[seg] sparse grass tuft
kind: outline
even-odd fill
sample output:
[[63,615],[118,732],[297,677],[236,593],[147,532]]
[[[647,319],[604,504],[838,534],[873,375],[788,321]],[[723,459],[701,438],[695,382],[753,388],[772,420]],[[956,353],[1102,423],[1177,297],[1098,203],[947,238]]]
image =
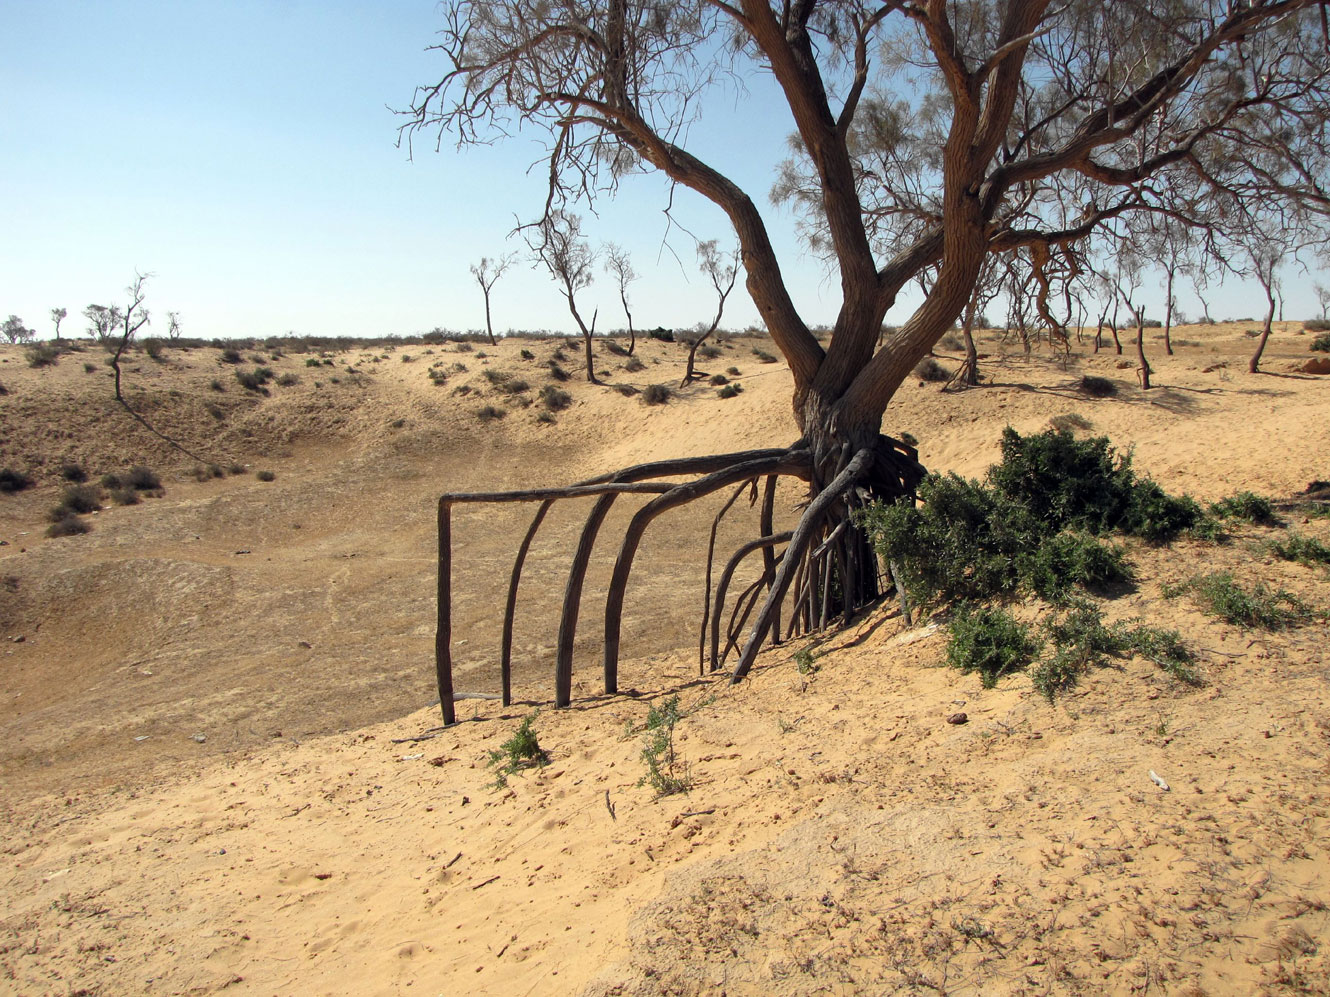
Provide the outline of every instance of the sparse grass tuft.
[[935,359],[931,357],[926,357],[918,363],[914,369],[914,374],[922,381],[932,383],[938,383],[950,380],[951,373]]
[[40,342],[29,345],[25,350],[25,355],[31,368],[41,368],[54,365],[58,361],[61,351],[58,346],[48,343]]
[[1271,591],[1264,583],[1258,581],[1250,591],[1245,589],[1228,573],[1219,572],[1194,577],[1179,585],[1166,587],[1163,594],[1169,599],[1189,591],[1203,611],[1240,627],[1279,630],[1305,622],[1316,615],[1308,605],[1291,593],[1284,590]]
[[489,422],[503,419],[507,413],[505,409],[490,405],[486,405],[477,410],[477,417],[483,422]]
[[635,373],[646,369],[646,365],[638,356],[630,356],[624,365],[625,372]]
[[752,347],[752,353],[759,362],[765,364],[776,363],[778,358],[772,354],[757,347]]
[[1053,430],[1070,432],[1074,430],[1087,430],[1092,428],[1093,423],[1082,415],[1075,413],[1068,413],[1052,417],[1049,421],[1049,425]]
[[1313,538],[1296,533],[1291,533],[1284,539],[1269,540],[1265,548],[1271,553],[1284,560],[1293,561],[1306,565],[1330,565],[1330,547]]

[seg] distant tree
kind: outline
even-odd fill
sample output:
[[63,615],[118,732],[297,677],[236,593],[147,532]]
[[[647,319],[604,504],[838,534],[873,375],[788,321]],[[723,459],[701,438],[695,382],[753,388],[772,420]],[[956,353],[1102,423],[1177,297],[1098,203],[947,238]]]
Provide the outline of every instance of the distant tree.
[[151,321],[144,303],[146,297],[145,284],[153,275],[149,273],[136,273],[134,280],[125,290],[130,300],[123,312],[118,305],[107,306],[91,304],[84,309],[84,315],[89,319],[89,331],[111,355],[110,362],[114,372],[114,387],[116,400],[129,407],[122,394],[122,375],[120,359],[139,331]]
[[16,315],[11,314],[0,326],[0,333],[11,343],[26,342],[32,339],[35,331],[26,327],[21,319]]
[[181,334],[179,318],[179,313],[175,311],[167,311],[168,325],[168,338],[172,341],[178,340]]
[[1251,276],[1255,278],[1264,293],[1267,304],[1261,332],[1254,351],[1249,361],[1249,373],[1258,373],[1261,357],[1272,332],[1272,325],[1276,309],[1276,298],[1280,290],[1279,266],[1283,263],[1286,248],[1270,237],[1252,240],[1248,247]]
[[492,329],[491,314],[491,290],[497,282],[511,266],[517,257],[514,253],[493,259],[484,256],[477,264],[470,265],[470,272],[481,288],[484,298],[486,322],[486,329],[491,345],[497,342]]
[[559,285],[584,340],[587,380],[595,385],[600,383],[595,373],[592,349],[592,340],[598,309],[594,314],[589,328],[582,317],[576,303],[576,294],[592,285],[596,255],[581,232],[581,221],[578,216],[560,211],[554,211],[530,231],[533,252]]
[[719,252],[717,239],[700,242],[697,249],[700,272],[711,282],[718,300],[716,313],[709,327],[693,340],[688,354],[685,374],[679,385],[683,387],[695,379],[706,375],[695,372],[695,358],[698,349],[704,341],[714,334],[721,322],[726,301],[734,286],[739,268],[740,255],[737,248],[728,253]]
[[60,341],[60,324],[67,316],[67,310],[63,307],[50,309],[50,315],[55,327],[55,331],[54,338],[57,343]]
[[1330,289],[1318,282],[1314,286],[1314,291],[1321,309],[1321,318],[1324,319],[1330,318]]
[[627,251],[617,244],[610,243],[605,246],[606,259],[605,268],[615,279],[618,286],[620,297],[627,320],[630,339],[628,355],[633,355],[635,348],[635,334],[632,316],[627,295],[627,286],[640,276],[633,269]]

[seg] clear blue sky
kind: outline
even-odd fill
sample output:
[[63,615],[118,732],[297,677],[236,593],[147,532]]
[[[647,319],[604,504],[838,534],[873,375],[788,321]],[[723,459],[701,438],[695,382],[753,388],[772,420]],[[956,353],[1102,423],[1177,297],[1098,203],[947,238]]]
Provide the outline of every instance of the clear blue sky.
[[[165,334],[165,311],[179,311],[184,335],[210,338],[277,335],[414,334],[436,327],[482,328],[484,303],[467,267],[481,257],[526,248],[507,234],[543,204],[539,136],[519,136],[493,147],[460,152],[417,140],[414,160],[396,145],[396,109],[408,105],[414,86],[442,73],[442,57],[425,51],[440,21],[434,2],[89,2],[0,0],[0,316],[16,313],[43,336],[50,336],[49,310],[62,305],[71,313],[62,331],[81,332],[86,304],[119,302],[135,270],[150,271],[149,300],[155,331]],[[665,249],[667,188],[658,178],[636,178],[583,225],[593,242],[616,241],[627,247],[642,278],[631,290],[636,325],[690,326],[711,316],[715,298],[696,270],[692,238],[675,229]],[[772,91],[759,79],[742,114],[733,98],[713,104],[694,133],[695,147],[765,204],[774,164],[783,153],[788,116],[770,100]],[[495,327],[571,329],[572,323],[552,281],[523,260],[495,289]],[[838,294],[818,263],[802,257],[787,213],[765,207],[794,297],[810,323],[833,320]],[[724,215],[689,191],[675,197],[675,216],[699,237],[733,242]],[[600,308],[600,329],[624,325],[615,287],[604,274],[585,295],[586,314]],[[1216,317],[1259,311],[1251,290],[1232,284],[1211,301]],[[1318,314],[1309,278],[1288,275],[1287,318]],[[757,317],[741,286],[732,297],[724,325],[741,328]],[[1183,290],[1181,306],[1194,314],[1197,303]]]

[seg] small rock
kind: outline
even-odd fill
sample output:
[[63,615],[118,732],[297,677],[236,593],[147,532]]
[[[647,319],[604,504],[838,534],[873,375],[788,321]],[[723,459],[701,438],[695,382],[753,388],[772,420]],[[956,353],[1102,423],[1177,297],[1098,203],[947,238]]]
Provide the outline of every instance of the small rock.
[[962,725],[968,723],[968,715],[964,712],[957,712],[946,717],[946,723],[954,725]]
[[192,736],[192,740],[197,743],[201,744],[205,743],[207,739],[205,734],[201,733],[196,733]]

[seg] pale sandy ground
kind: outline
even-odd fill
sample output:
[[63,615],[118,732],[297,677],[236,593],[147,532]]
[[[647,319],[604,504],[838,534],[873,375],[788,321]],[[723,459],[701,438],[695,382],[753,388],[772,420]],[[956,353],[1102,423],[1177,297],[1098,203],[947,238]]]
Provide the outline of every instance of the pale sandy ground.
[[[702,384],[660,409],[583,382],[571,349],[573,407],[545,426],[535,405],[482,425],[475,409],[503,399],[479,374],[486,366],[516,372],[538,388],[554,343],[353,352],[316,371],[298,354],[267,362],[301,383],[247,398],[214,350],[175,351],[130,373],[137,406],[205,458],[277,472],[194,482],[191,465],[116,411],[92,350],[34,372],[15,348],[0,349],[0,465],[36,469],[44,487],[0,500],[0,777],[4,781],[0,991],[21,994],[303,994],[1324,993],[1330,990],[1330,718],[1324,621],[1277,634],[1247,633],[1160,595],[1160,585],[1212,567],[1279,585],[1330,609],[1326,572],[1270,559],[1253,548],[1271,530],[1245,527],[1230,546],[1134,547],[1136,590],[1104,603],[1105,615],[1178,628],[1200,655],[1205,687],[1182,687],[1140,658],[1094,673],[1052,707],[1018,674],[991,690],[941,665],[945,634],[925,625],[908,631],[891,606],[822,642],[773,650],[741,687],[698,676],[695,648],[701,549],[712,513],[687,510],[656,529],[631,583],[622,696],[597,696],[599,613],[608,564],[592,572],[579,640],[575,707],[541,710],[535,724],[552,763],[494,790],[486,755],[551,695],[552,629],[578,517],[569,509],[537,547],[522,594],[515,707],[465,700],[458,727],[441,732],[432,698],[433,502],[441,490],[561,483],[640,460],[790,442],[788,372],[757,361],[743,340],[706,368],[740,367],[744,394],[724,401]],[[978,476],[994,458],[1002,425],[1033,432],[1059,414],[1080,413],[1167,488],[1209,500],[1243,489],[1287,496],[1330,474],[1329,378],[1298,374],[1308,340],[1288,325],[1273,338],[1263,376],[1245,374],[1246,326],[1187,327],[1171,360],[1150,340],[1158,388],[1143,394],[1115,353],[989,357],[993,385],[953,395],[911,382],[892,405],[883,429],[915,434],[928,467]],[[496,690],[496,612],[524,514],[490,510],[459,516],[459,688]],[[91,535],[49,541],[41,535],[61,459],[100,473],[143,460],[164,471],[166,497],[95,514]],[[659,697],[677,693],[689,712],[678,731],[693,790],[658,800],[641,785],[640,737],[623,735]],[[677,381],[684,350],[648,342],[639,374],[603,356],[613,384]],[[1075,389],[1086,371],[1115,379],[1119,397],[1090,400]],[[425,376],[434,361],[468,365],[438,389]],[[806,645],[818,655],[816,673],[801,676],[791,655]],[[627,511],[607,525],[601,560],[609,562]],[[725,533],[731,544],[754,529],[746,510]],[[1330,541],[1328,520],[1290,525]]]

